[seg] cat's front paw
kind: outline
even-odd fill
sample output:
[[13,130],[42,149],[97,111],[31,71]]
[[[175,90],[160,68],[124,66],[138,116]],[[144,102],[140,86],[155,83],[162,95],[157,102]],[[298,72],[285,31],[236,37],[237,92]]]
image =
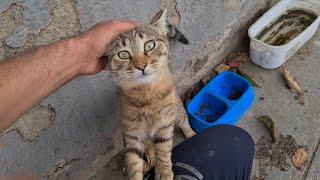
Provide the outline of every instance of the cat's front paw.
[[185,136],[187,139],[197,134],[196,133],[196,132],[192,130],[188,131],[188,132]]
[[145,156],[146,154],[147,161],[150,166],[150,167],[154,167],[156,164],[156,158],[154,146],[153,144],[148,144],[147,146],[146,144],[145,154],[146,152]]
[[165,170],[156,171],[155,174],[155,180],[173,180],[173,171],[170,169],[171,170],[167,169],[163,169]]

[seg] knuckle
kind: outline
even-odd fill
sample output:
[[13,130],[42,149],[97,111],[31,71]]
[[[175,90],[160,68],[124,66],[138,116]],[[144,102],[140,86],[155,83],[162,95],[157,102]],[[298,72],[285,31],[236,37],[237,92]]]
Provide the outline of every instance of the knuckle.
[[121,22],[118,20],[111,20],[109,22],[111,25],[115,25]]

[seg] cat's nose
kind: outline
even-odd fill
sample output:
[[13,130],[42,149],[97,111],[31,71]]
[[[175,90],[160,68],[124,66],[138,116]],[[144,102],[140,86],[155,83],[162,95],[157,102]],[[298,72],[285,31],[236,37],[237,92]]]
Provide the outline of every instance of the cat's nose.
[[140,70],[143,71],[144,71],[145,67],[146,69],[147,63],[143,64],[142,63],[136,66],[135,67],[135,68]]

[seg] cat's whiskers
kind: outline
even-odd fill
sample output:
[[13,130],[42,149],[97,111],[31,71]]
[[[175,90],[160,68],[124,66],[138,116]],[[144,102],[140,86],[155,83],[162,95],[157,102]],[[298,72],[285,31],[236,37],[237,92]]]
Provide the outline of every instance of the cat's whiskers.
[[150,65],[151,69],[152,68],[158,67],[158,63],[157,63]]
[[135,71],[129,71],[131,72],[128,72],[126,73],[130,75],[135,74]]

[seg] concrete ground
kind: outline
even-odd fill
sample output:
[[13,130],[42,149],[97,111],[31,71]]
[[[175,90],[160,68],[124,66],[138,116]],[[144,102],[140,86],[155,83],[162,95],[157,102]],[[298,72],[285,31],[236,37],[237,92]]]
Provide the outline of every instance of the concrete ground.
[[[48,0],[44,1],[30,0],[0,0],[0,60],[36,47],[62,39],[75,36],[86,30],[95,23],[105,19],[131,19],[140,23],[147,23],[153,15],[161,8],[168,8],[170,17],[168,21],[178,26],[191,42],[188,46],[172,43],[173,69],[179,92],[182,96],[204,77],[208,75],[217,64],[230,53],[248,45],[246,34],[249,25],[272,5],[275,1],[267,0],[256,1],[252,0],[228,0],[222,1],[202,0],[191,1],[175,0],[157,0],[153,1],[143,0],[110,0],[106,1],[96,0]],[[81,77],[67,84],[45,99],[37,106],[20,118],[18,122],[0,136],[0,179],[6,179],[10,177],[24,177],[42,179],[107,179],[122,178],[121,156],[118,154],[123,146],[114,107],[115,86],[107,72],[103,72],[97,75]],[[294,95],[285,88],[284,83],[278,70],[264,70],[250,63],[244,64],[241,68],[255,79],[262,88],[256,88],[257,100],[253,107],[241,121],[240,126],[246,129],[254,137],[257,147],[257,153],[263,155],[255,157],[253,179],[320,179],[320,150],[317,151],[320,137],[320,90],[319,81],[320,37],[319,32],[315,38],[286,64],[299,81],[306,92],[306,106],[299,105]],[[274,146],[270,145],[270,153],[263,154],[263,136],[268,137],[267,132],[261,123],[256,120],[257,116],[266,114],[274,119],[282,136],[282,141]],[[310,155],[308,164],[300,170],[296,169],[291,162],[290,152],[286,152],[284,146],[306,146]],[[269,154],[279,154],[279,149],[283,150],[282,162],[274,163],[269,159],[275,159]],[[280,170],[283,164],[290,165],[285,172]]]
[[[256,155],[253,174],[255,178],[270,179],[305,179],[316,180],[320,179],[319,151],[320,135],[320,77],[320,30],[315,37],[311,40],[290,59],[282,67],[288,67],[289,71],[294,75],[302,88],[305,92],[305,105],[301,105],[297,99],[296,95],[287,89],[281,73],[281,69],[271,70],[266,70],[259,67],[250,62],[243,65],[241,69],[252,77],[262,88],[255,88],[256,96],[256,100],[254,105],[242,120],[239,125],[248,131],[254,138],[256,145]],[[278,142],[271,147],[261,144],[263,139],[262,136],[269,137],[267,130],[264,126],[257,118],[262,115],[267,115],[273,119],[278,128],[278,132],[284,136]],[[293,150],[296,146],[306,147],[309,155],[308,163],[302,169],[297,169],[291,162],[291,157]],[[268,154],[262,152],[264,147],[270,147]],[[281,167],[288,165],[287,170],[280,170],[285,168]],[[265,157],[257,157],[261,152]],[[281,159],[278,163],[275,158]],[[281,152],[281,157],[276,156]]]

